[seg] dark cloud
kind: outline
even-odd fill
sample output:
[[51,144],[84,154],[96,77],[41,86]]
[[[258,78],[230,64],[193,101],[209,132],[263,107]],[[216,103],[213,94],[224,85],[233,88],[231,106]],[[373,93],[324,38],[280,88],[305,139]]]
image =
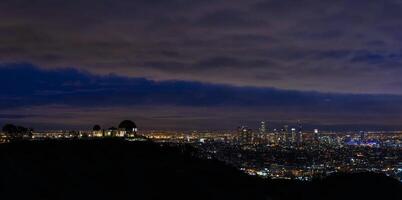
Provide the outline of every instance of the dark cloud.
[[345,59],[350,56],[351,52],[347,50],[329,50],[331,51],[327,51],[317,52],[316,55],[316,59]]
[[0,119],[6,119],[10,120],[21,119],[30,117],[34,117],[31,115],[15,114],[0,114]]
[[195,67],[206,68],[228,67],[229,69],[228,68],[229,72],[231,68],[246,67],[250,69],[250,68],[261,67],[266,67],[270,64],[271,64],[269,61],[265,60],[240,60],[233,57],[213,57],[205,60],[202,60],[197,63]]
[[269,120],[276,123],[291,123],[301,118],[307,123],[314,125],[344,125],[371,124],[379,127],[396,126],[402,118],[402,97],[394,95],[365,95],[305,92],[254,87],[235,87],[227,85],[211,84],[183,81],[153,81],[141,78],[130,78],[114,75],[97,75],[72,69],[43,70],[29,64],[0,65],[0,118],[2,122],[19,122],[42,128],[69,127],[78,127],[82,128],[98,122],[107,125],[128,117],[138,120],[143,127],[150,128],[177,128],[181,129],[196,128],[232,128],[241,123],[258,124],[258,120]]
[[[297,1],[283,0],[173,0],[169,1],[157,0],[121,0],[117,2],[112,0],[2,0],[0,4],[0,62],[29,62],[48,69],[72,67],[101,75],[112,73],[132,77],[144,77],[156,80],[175,80],[196,81],[243,86],[271,87],[309,91],[357,93],[375,93],[402,94],[401,87],[392,86],[394,82],[402,81],[400,56],[402,17],[402,6],[399,0],[358,0],[354,1],[306,0]],[[278,78],[257,78],[270,76]]]
[[365,52],[367,53],[362,52],[358,52],[351,60],[353,62],[363,62],[375,64],[382,63],[386,60],[385,56],[381,54],[377,53]]
[[198,26],[204,26],[208,28],[215,28],[220,29],[241,27],[242,28],[261,26],[266,25],[263,20],[252,18],[253,16],[246,12],[241,11],[237,10],[219,10],[212,13],[209,13],[204,16],[202,16],[198,21],[197,20],[195,25]]

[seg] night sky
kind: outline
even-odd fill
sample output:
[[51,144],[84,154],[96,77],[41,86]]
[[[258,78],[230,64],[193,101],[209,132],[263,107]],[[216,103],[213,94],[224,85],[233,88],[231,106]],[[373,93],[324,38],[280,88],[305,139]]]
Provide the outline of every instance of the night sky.
[[0,0],[0,125],[11,122],[40,129],[89,128],[94,124],[100,124],[105,127],[115,125],[123,119],[133,119],[141,129],[233,129],[242,124],[257,126],[259,121],[266,120],[270,124],[295,123],[299,120],[308,125],[332,129],[387,129],[402,128],[402,1],[394,0],[226,0]]

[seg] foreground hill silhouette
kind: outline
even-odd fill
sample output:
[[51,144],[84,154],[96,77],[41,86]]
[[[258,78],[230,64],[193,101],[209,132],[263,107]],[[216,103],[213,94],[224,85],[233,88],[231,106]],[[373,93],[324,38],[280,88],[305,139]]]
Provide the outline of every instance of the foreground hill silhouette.
[[369,174],[347,175],[338,175],[310,183],[304,183],[293,181],[268,180],[246,175],[234,168],[213,160],[202,160],[193,156],[195,150],[190,147],[176,148],[149,142],[128,142],[121,140],[79,140],[75,141],[57,141],[21,142],[0,145],[0,186],[1,198],[8,199],[347,199],[351,198],[364,199],[401,199],[402,185],[397,181],[382,175]]

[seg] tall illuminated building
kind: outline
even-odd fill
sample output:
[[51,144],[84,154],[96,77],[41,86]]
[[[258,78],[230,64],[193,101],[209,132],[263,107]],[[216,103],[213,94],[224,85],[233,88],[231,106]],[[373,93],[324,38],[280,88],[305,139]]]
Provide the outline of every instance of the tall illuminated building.
[[290,142],[289,132],[288,129],[288,125],[284,125],[283,128],[283,132],[284,142],[287,146]]
[[280,131],[276,130],[278,129],[273,129],[273,143],[277,145],[280,141],[281,140],[280,135]]
[[314,142],[319,142],[319,130],[318,129],[314,129]]
[[291,131],[291,143],[294,144],[295,144],[296,140],[296,128],[292,128]]
[[239,127],[239,138],[240,136],[239,140],[241,144],[250,144],[252,143],[254,138],[253,139],[253,134],[251,129],[250,129],[246,126],[243,126]]
[[266,137],[266,126],[265,121],[261,121],[260,130],[259,128],[258,142],[262,142],[265,141]]
[[280,143],[284,145],[285,143],[286,145],[286,134],[285,129],[283,126],[280,130],[280,131],[279,135],[280,134],[279,138],[280,136]]
[[297,145],[301,145],[303,141],[302,126],[301,122],[299,120],[298,122],[298,128],[297,137],[296,139]]
[[266,128],[265,121],[261,121],[260,130],[260,135],[264,135],[266,131]]

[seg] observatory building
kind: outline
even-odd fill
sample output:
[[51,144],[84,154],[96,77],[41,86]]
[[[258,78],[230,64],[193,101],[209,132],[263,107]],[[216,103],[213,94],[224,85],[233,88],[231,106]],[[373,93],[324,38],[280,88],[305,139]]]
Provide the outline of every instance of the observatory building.
[[119,124],[117,134],[116,136],[121,137],[123,137],[132,138],[137,136],[137,127],[135,123],[133,121],[129,120],[124,120]]

